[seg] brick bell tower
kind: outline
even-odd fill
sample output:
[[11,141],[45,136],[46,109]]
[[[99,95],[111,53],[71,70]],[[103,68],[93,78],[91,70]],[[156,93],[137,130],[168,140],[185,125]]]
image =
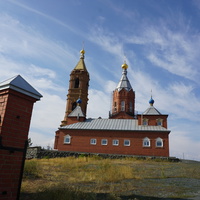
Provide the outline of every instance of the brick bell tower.
[[135,92],[134,92],[130,83],[127,76],[127,70],[128,66],[125,61],[124,64],[120,67],[122,67],[122,76],[116,88],[113,92],[112,109],[110,113],[110,117],[108,118],[121,119],[132,119],[134,118],[135,108]]
[[67,97],[67,101],[66,110],[65,114],[64,119],[61,123],[61,126],[64,126],[68,124],[68,115],[76,108],[78,99],[81,99],[82,103],[80,105],[81,109],[85,116],[86,116],[87,108],[88,98],[89,78],[89,74],[86,67],[84,60],[84,56],[85,52],[86,51],[82,50],[80,52],[80,60],[72,71],[70,75],[69,86]]

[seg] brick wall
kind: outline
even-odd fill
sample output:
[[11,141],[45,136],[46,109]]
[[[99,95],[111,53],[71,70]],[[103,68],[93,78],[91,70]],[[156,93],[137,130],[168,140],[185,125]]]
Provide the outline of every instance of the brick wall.
[[[160,156],[169,157],[169,149],[168,136],[169,132],[144,132],[134,131],[136,132],[128,131],[109,131],[87,130],[59,130],[56,133],[57,150],[62,151],[67,151],[86,152],[95,153],[118,154],[136,155],[153,156]],[[143,147],[143,140],[145,137],[149,138],[151,143],[150,147]],[[163,147],[156,147],[156,138],[163,138]],[[64,136],[68,134],[71,138],[71,144],[64,144]],[[112,142],[113,138],[119,140],[119,146],[113,146]],[[90,145],[90,139],[96,139],[97,141],[96,145]],[[124,139],[130,140],[130,146],[124,146]],[[107,145],[102,145],[101,142],[102,139],[107,139],[108,143]]]
[[144,119],[148,119],[148,125],[152,126],[156,126],[157,124],[157,119],[162,119],[162,126],[165,128],[167,128],[167,121],[168,115],[137,115],[138,119],[138,125],[142,125],[142,120]]
[[24,163],[26,152],[29,127],[32,113],[33,103],[37,100],[33,98],[18,92],[10,89],[0,90],[0,118],[1,116],[0,125],[0,186],[0,200],[14,200],[19,199],[20,189]]

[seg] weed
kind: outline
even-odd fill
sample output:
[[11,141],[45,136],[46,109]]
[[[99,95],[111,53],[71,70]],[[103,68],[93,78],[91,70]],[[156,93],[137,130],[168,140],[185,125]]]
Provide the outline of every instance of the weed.
[[25,162],[24,170],[23,175],[24,178],[36,178],[40,177],[40,172],[38,171],[40,171],[38,162],[35,160],[30,160],[32,161]]
[[[67,199],[71,200],[76,199],[99,199],[116,200],[120,198],[113,194],[121,195],[127,193],[141,195],[153,195],[155,194],[161,197],[167,194],[178,197],[190,195],[189,191],[196,191],[197,188],[200,171],[199,163],[194,164],[163,162],[157,162],[150,160],[139,160],[135,158],[115,159],[104,159],[99,156],[84,157],[84,155],[77,157],[55,158],[31,160],[25,160],[24,177],[22,184],[22,196],[21,200],[29,199],[58,200]],[[184,188],[186,184],[179,185],[180,181],[186,180],[191,182],[187,188],[193,188],[189,190]],[[26,199],[23,195],[30,195]],[[181,195],[179,191],[183,192]]]

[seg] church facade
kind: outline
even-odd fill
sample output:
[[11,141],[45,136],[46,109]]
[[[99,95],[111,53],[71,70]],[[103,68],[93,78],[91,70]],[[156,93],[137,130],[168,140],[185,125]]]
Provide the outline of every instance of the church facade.
[[125,62],[122,66],[122,75],[117,87],[113,90],[112,104],[112,108],[109,114],[109,119],[104,119],[100,118],[96,119],[86,118],[88,98],[89,76],[84,60],[85,51],[81,50],[80,60],[70,74],[69,87],[67,97],[67,102],[65,116],[59,128],[56,132],[54,145],[54,149],[61,151],[67,151],[85,153],[94,153],[117,154],[127,155],[148,156],[156,156],[169,157],[169,135],[170,131],[167,127],[167,121],[168,115],[160,113],[154,106],[154,101],[151,96],[149,102],[149,106],[142,114],[136,114],[135,109],[135,93],[129,81],[127,74],[128,65]]

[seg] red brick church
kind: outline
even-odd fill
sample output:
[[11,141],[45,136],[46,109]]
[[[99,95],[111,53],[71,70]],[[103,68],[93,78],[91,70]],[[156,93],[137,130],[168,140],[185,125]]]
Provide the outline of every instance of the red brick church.
[[70,74],[69,88],[67,98],[66,112],[63,120],[59,128],[56,132],[54,148],[60,151],[66,151],[88,153],[122,154],[144,156],[158,156],[169,157],[169,137],[170,130],[167,129],[167,119],[168,115],[160,113],[154,106],[154,101],[151,96],[149,102],[149,107],[141,114],[136,114],[135,109],[135,93],[131,85],[127,76],[127,70],[128,66],[125,62],[122,66],[122,75],[117,87],[113,90],[112,109],[109,114],[109,119],[104,119],[100,118],[96,119],[86,118],[88,99],[89,75],[84,60],[84,50],[82,50],[79,62],[77,64]]

